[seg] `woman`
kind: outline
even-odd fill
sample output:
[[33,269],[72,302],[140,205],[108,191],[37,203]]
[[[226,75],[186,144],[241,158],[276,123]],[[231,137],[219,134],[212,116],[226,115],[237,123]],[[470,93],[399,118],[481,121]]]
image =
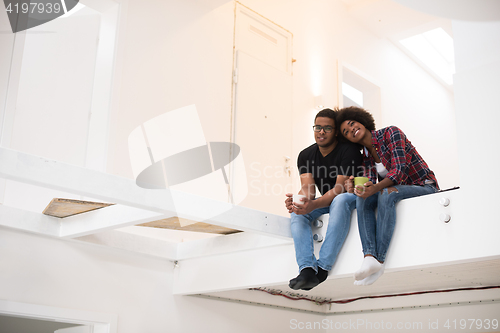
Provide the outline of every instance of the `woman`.
[[365,176],[369,178],[368,182],[353,189],[352,178],[346,183],[346,189],[357,196],[356,203],[358,219],[358,224],[364,255],[362,266],[354,275],[356,285],[369,285],[373,283],[383,274],[386,255],[394,231],[396,216],[395,203],[403,199],[438,192],[438,186],[436,177],[408,139],[400,129],[394,126],[390,126],[376,131],[373,116],[365,110],[354,106],[338,110],[337,120],[340,125],[340,133],[346,139],[363,147],[363,162],[365,169]]

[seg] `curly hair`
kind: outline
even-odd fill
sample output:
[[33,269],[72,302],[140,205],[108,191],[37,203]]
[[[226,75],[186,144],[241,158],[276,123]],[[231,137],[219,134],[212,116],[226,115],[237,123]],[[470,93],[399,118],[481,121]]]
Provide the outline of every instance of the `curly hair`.
[[374,118],[369,112],[362,108],[353,106],[342,108],[343,109],[336,108],[335,111],[337,123],[339,128],[343,122],[347,120],[353,120],[358,122],[362,124],[368,130],[372,131],[376,129],[375,124]]

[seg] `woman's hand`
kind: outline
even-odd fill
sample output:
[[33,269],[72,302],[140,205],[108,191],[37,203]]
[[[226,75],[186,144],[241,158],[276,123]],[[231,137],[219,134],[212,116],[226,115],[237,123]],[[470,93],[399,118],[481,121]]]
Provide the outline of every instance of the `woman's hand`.
[[365,199],[372,195],[376,193],[378,191],[375,189],[375,185],[370,181],[369,181],[364,184],[364,187],[360,185],[356,186],[355,190],[354,191],[355,195],[356,195],[364,199]]
[[354,193],[354,184],[353,179],[354,181],[354,176],[350,176],[349,178],[345,180],[344,185],[345,191],[348,193]]

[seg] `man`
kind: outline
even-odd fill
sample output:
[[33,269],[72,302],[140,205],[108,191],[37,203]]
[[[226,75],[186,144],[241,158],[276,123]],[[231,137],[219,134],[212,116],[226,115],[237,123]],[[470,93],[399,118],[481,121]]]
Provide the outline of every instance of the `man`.
[[[313,128],[316,143],[303,150],[299,155],[297,160],[301,183],[299,194],[306,196],[299,202],[293,202],[291,193],[286,194],[285,204],[291,216],[291,229],[295,247],[296,257],[300,272],[298,276],[289,282],[289,287],[295,290],[309,290],[326,280],[349,230],[351,213],[355,206],[355,197],[352,193],[341,196],[334,200],[338,195],[344,192],[344,182],[352,175],[356,175],[361,171],[362,157],[358,146],[349,142],[339,142],[337,138],[338,130],[335,119],[335,112],[330,109],[323,109],[316,116]],[[329,213],[329,221],[326,235],[319,254],[319,259],[315,259],[311,225],[319,216]],[[315,198],[316,189],[315,185],[323,196]]]

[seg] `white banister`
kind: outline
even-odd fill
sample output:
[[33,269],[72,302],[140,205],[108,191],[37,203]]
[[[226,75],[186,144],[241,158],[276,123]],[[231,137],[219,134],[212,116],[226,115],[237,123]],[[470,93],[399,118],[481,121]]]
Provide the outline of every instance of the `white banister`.
[[[59,235],[66,237],[73,237],[85,235],[105,229],[117,228],[141,223],[155,219],[161,219],[175,216],[196,221],[203,222],[239,230],[255,232],[285,238],[291,238],[289,218],[275,215],[206,198],[167,189],[156,190],[144,189],[136,185],[133,180],[60,162],[5,148],[0,148],[0,177],[50,189],[59,190],[129,207],[127,209],[118,207],[112,208],[108,207],[99,212],[86,213],[68,220],[68,225],[62,228]],[[208,219],[203,219],[204,216],[213,216],[205,213],[210,211],[224,212]],[[95,213],[102,216],[101,222],[91,216]],[[104,210],[115,211],[116,215],[110,217]],[[172,196],[175,192],[176,202],[182,202],[182,205],[175,205]],[[0,221],[0,225],[7,222]],[[34,227],[33,232],[38,232]]]

